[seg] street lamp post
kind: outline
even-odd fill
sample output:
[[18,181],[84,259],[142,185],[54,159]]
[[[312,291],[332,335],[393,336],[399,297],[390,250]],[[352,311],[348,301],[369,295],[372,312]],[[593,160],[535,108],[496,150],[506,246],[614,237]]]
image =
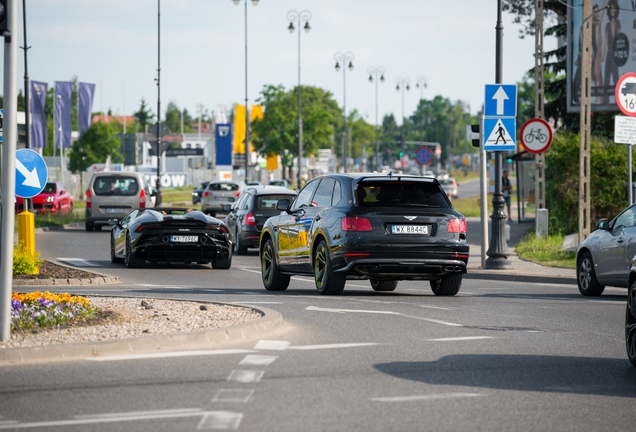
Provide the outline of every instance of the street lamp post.
[[[298,21],[298,86],[297,90],[298,104],[298,136],[297,187],[300,191],[301,185],[301,166],[303,146],[303,142],[301,108],[301,33],[300,29],[301,27],[308,33],[310,29],[309,21],[312,17],[311,12],[304,10],[300,12],[292,10],[287,13],[287,18],[290,22],[288,29],[292,34],[295,30],[294,21]],[[304,21],[304,26],[301,25]]]
[[161,153],[162,148],[161,123],[161,114],[160,83],[160,73],[161,69],[160,64],[160,0],[158,0],[158,58],[157,77],[156,79],[158,92],[157,97],[157,147],[156,151],[157,157],[157,168],[156,189],[157,193],[156,200],[156,204],[159,205],[162,203],[161,188]]
[[352,62],[355,58],[354,54],[350,52],[342,53],[338,52],[334,54],[334,59],[336,62],[335,68],[337,72],[340,70],[340,63],[342,63],[343,75],[343,121],[342,144],[342,162],[343,172],[346,172],[346,163],[347,157],[346,146],[347,142],[346,109],[346,69],[353,70],[353,64]]
[[404,158],[406,153],[405,132],[405,125],[404,102],[404,91],[410,91],[410,81],[411,81],[409,77],[397,77],[396,80],[396,90],[401,91],[402,101],[402,116],[401,139],[401,148],[402,156],[400,162],[401,168],[404,168]]
[[377,171],[381,171],[379,156],[380,154],[379,150],[378,133],[379,128],[378,121],[378,82],[384,82],[384,75],[386,71],[383,66],[375,67],[371,66],[368,70],[369,76],[369,82],[372,83],[375,81],[375,163]]
[[[423,92],[424,90],[427,86],[427,77],[425,76],[418,76],[415,78],[416,84],[416,88],[420,89],[420,100],[419,104],[422,104],[423,98]],[[423,122],[419,121],[420,129],[420,139],[423,143],[424,141],[424,133]],[[420,166],[420,169],[422,169],[422,166]]]
[[[248,62],[247,25],[247,0],[244,0],[245,6],[244,20],[245,20],[245,70],[245,123],[246,127],[245,138],[245,182],[248,183],[249,173],[250,133],[250,122],[248,106]],[[257,6],[260,0],[252,0],[253,5]],[[239,5],[240,0],[232,0],[235,5]]]

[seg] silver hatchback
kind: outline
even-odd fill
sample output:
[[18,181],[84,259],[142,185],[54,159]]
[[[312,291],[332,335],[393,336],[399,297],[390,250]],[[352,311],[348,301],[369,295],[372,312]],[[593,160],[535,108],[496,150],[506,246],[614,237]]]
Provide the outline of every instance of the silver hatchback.
[[213,181],[208,184],[201,197],[201,211],[215,217],[217,212],[223,212],[223,207],[227,204],[232,205],[237,199],[246,186],[244,182],[232,181]]

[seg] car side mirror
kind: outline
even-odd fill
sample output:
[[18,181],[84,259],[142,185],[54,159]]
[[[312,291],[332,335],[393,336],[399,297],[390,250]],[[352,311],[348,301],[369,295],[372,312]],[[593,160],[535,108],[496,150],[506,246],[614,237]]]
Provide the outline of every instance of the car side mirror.
[[64,190],[60,190],[59,195],[63,195],[65,192]]
[[603,219],[598,220],[596,227],[600,230],[609,230],[609,221],[607,218],[603,218]]
[[118,225],[119,221],[116,219],[110,219],[109,218],[108,223],[110,226],[114,226]]
[[277,202],[276,207],[277,209],[281,211],[285,211],[289,213],[290,204],[290,200],[288,199],[281,199]]

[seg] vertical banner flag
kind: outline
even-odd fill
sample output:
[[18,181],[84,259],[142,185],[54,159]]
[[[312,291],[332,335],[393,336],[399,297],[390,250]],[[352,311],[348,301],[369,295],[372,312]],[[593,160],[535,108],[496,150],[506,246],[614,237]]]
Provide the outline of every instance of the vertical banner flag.
[[71,134],[72,130],[71,117],[71,104],[72,82],[59,82],[55,81],[55,97],[54,101],[55,107],[55,147],[60,149],[63,148],[71,148]]
[[83,83],[79,83],[79,98],[78,121],[78,125],[80,134],[86,131],[90,127],[92,116],[92,108],[95,84]]
[[47,120],[45,112],[45,105],[48,87],[47,83],[31,81],[31,102],[30,106],[31,110],[31,148],[43,148],[46,146],[47,136]]
[[[252,106],[251,117],[251,123],[253,123],[255,119],[261,120],[263,117],[263,106],[261,105],[254,105]],[[256,151],[253,145],[250,146],[251,152],[255,152]],[[253,142],[253,138],[251,133],[250,136],[250,142]]]
[[232,165],[232,124],[216,124],[215,138],[216,146],[216,166],[228,165]]
[[234,123],[234,146],[233,144],[234,153],[239,154],[245,154],[246,123],[246,107],[243,105],[235,104]]

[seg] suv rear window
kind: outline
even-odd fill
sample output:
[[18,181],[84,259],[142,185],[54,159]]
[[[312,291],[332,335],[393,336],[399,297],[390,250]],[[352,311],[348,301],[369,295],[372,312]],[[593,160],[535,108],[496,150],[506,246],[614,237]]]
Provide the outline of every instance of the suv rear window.
[[368,181],[360,184],[357,189],[357,198],[359,207],[385,207],[416,206],[444,208],[451,208],[442,190],[434,183],[411,181]]
[[116,176],[104,176],[96,178],[93,187],[95,195],[105,196],[112,195],[135,196],[139,190],[139,185],[136,178],[132,177]]
[[263,195],[257,196],[256,205],[256,210],[267,209],[275,209],[277,202],[281,199],[289,199],[291,202],[295,196],[288,194],[280,194],[278,195]]
[[208,189],[212,191],[235,191],[239,190],[239,185],[235,183],[213,183],[209,184]]

